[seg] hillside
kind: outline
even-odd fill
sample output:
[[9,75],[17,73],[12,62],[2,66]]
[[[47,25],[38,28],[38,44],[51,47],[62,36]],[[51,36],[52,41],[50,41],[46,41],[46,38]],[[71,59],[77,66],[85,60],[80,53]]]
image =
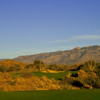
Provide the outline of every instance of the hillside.
[[35,60],[37,60],[41,59],[44,63],[49,64],[66,64],[73,65],[75,63],[81,63],[88,60],[93,59],[97,62],[100,61],[100,46],[96,45],[92,46],[89,46],[80,48],[78,47],[77,47],[71,50],[61,51],[47,53],[35,54],[36,55],[21,56],[18,57],[13,59],[13,60],[26,63],[31,63]]

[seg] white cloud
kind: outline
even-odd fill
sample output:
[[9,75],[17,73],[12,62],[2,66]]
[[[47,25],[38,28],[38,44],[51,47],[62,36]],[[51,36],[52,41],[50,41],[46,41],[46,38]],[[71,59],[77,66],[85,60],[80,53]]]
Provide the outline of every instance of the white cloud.
[[76,36],[72,38],[77,40],[78,39],[86,39],[84,40],[89,39],[89,40],[93,39],[91,40],[100,39],[100,35],[86,35],[82,36]]
[[47,41],[50,43],[65,43],[72,42],[78,40],[95,40],[100,39],[100,35],[85,35],[81,36],[75,36],[69,39],[65,40],[59,40],[51,41]]

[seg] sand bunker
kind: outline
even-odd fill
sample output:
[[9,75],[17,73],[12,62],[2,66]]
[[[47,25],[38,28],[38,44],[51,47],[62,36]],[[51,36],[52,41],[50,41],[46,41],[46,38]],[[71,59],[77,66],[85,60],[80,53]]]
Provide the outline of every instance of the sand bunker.
[[63,71],[56,71],[47,69],[49,70],[45,71],[41,71],[41,72],[46,73],[54,73],[65,72]]

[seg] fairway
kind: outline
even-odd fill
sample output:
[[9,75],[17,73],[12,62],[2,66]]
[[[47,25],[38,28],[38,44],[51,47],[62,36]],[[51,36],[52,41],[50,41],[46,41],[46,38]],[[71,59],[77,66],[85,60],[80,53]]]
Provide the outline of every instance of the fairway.
[[87,89],[83,89],[85,90],[57,90],[41,91],[26,91],[20,92],[22,91],[18,92],[4,92],[0,91],[0,100],[100,100],[100,90],[98,89],[91,89],[93,90]]
[[[45,73],[38,71],[36,72],[30,72],[35,76],[40,77],[45,76],[50,79],[53,78],[55,78],[57,80],[62,80],[63,77],[68,74],[68,71],[64,72],[54,73]],[[21,73],[15,73],[10,75],[14,77],[14,76],[18,77],[16,76],[21,76]],[[77,71],[70,71],[72,74],[77,73]]]
[[54,78],[57,80],[61,80],[68,72],[64,72],[56,73],[45,73],[41,72],[37,71],[39,72],[32,72],[33,75],[39,77],[45,76],[49,78],[49,79]]

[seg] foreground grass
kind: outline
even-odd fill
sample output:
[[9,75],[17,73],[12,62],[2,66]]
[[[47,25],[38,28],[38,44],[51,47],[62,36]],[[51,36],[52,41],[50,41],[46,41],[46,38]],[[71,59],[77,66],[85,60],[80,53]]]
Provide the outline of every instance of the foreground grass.
[[87,89],[83,89],[85,90],[57,90],[41,91],[25,91],[21,92],[23,91],[17,92],[4,92],[0,91],[0,100],[100,100],[100,89],[91,89],[93,90]]

